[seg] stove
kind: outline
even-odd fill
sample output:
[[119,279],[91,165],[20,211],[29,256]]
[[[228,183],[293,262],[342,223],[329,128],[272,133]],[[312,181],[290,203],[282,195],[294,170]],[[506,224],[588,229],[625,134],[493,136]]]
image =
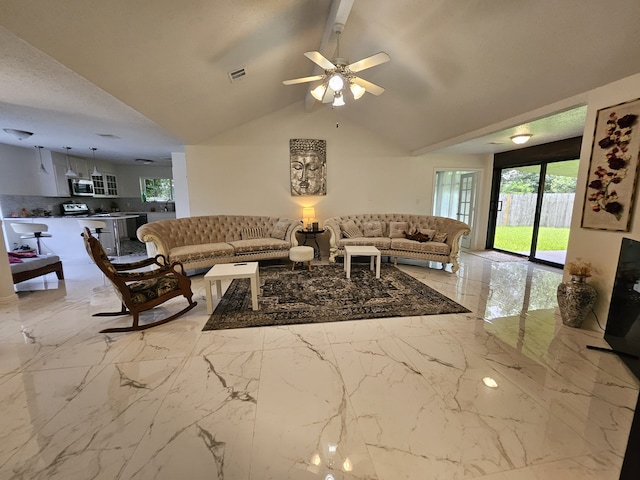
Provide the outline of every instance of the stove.
[[90,211],[87,204],[81,203],[75,203],[71,204],[62,204],[62,212],[64,216],[89,216]]

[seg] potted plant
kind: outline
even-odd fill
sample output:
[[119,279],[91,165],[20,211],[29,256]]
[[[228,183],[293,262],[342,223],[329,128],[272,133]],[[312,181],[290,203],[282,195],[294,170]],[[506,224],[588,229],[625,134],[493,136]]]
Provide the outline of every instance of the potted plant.
[[557,299],[562,320],[565,325],[578,328],[581,327],[586,317],[591,310],[597,297],[597,293],[594,287],[586,283],[586,278],[590,277],[592,273],[592,267],[590,263],[579,258],[566,264],[566,269],[570,276],[570,281],[561,283],[557,289]]

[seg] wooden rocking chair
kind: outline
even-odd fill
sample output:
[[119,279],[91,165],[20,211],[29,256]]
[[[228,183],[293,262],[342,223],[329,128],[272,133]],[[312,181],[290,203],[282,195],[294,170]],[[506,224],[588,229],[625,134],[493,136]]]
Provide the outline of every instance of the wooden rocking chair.
[[[86,226],[82,235],[88,253],[93,261],[103,273],[113,284],[122,304],[122,309],[118,312],[111,312],[97,313],[92,316],[120,316],[129,314],[133,315],[133,325],[129,327],[108,328],[100,331],[100,333],[123,332],[142,330],[172,321],[190,310],[198,304],[192,300],[191,280],[184,274],[183,265],[177,262],[167,265],[165,257],[161,255],[131,263],[111,263],[97,238],[92,236],[90,231]],[[182,310],[166,318],[141,325],[139,323],[139,313],[151,309],[180,294],[188,300],[188,305]],[[145,271],[131,271],[154,265],[156,269]]]

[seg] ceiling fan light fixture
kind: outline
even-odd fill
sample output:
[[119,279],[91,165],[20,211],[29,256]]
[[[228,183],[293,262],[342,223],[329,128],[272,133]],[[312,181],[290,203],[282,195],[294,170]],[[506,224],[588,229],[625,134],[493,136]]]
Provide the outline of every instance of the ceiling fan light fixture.
[[335,93],[334,99],[332,104],[334,107],[341,106],[345,105],[344,99],[342,94],[343,93],[339,91]]
[[352,94],[354,98],[354,100],[357,100],[363,96],[366,91],[366,89],[361,86],[357,84],[352,82],[350,85],[350,89]]
[[328,82],[329,88],[331,88],[334,92],[338,92],[342,90],[344,87],[344,81],[341,75],[340,75],[336,73],[331,76],[331,77]]
[[520,134],[509,137],[513,143],[520,145],[528,142],[532,136],[532,134]]
[[323,83],[312,89],[310,93],[317,100],[321,102],[323,99],[327,89],[327,83]]

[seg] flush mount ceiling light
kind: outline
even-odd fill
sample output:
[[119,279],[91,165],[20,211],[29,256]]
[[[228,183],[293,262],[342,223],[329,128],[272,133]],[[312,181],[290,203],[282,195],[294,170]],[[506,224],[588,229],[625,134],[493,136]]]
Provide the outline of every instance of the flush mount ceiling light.
[[4,131],[5,132],[15,137],[19,140],[22,140],[28,138],[33,135],[33,132],[26,131],[24,130],[5,128]]
[[149,159],[137,158],[136,157],[135,162],[147,165],[153,163],[153,160]]
[[68,152],[71,148],[72,147],[62,147],[66,150],[65,157],[66,155],[67,172],[65,173],[66,177],[71,178],[77,177],[77,174],[71,168],[69,159]]
[[93,150],[92,151],[94,166],[93,172],[91,174],[92,177],[98,177],[102,176],[102,173],[98,171],[95,161],[95,150],[96,152],[97,148],[93,147],[89,149]]
[[527,143],[532,136],[532,134],[519,134],[510,137],[513,143],[520,145],[521,144]]

